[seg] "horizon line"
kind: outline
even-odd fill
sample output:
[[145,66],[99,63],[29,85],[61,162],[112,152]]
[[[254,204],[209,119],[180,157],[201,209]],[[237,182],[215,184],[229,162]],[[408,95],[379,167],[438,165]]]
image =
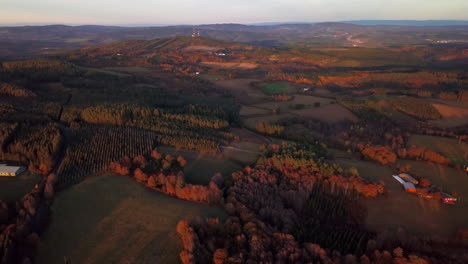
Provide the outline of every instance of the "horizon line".
[[[202,23],[170,23],[166,24],[156,23],[101,23],[72,23],[48,22],[44,23],[40,22],[29,22],[7,23],[0,23],[0,27],[14,27],[37,26],[94,26],[137,27],[159,27],[182,26],[193,26],[216,25],[235,25],[258,26],[267,26],[293,24],[309,24],[332,23],[348,23],[350,24],[358,22],[364,23],[365,22],[369,23],[376,22],[380,22],[375,25],[386,25],[381,23],[390,22],[388,23],[409,22],[415,23],[422,22],[443,22],[450,23],[450,26],[463,25],[468,25],[468,20],[458,19],[426,19],[422,20],[402,19],[358,19],[354,20],[347,20],[301,21],[256,22],[252,23],[226,22]],[[457,23],[463,23],[461,24],[455,24]]]

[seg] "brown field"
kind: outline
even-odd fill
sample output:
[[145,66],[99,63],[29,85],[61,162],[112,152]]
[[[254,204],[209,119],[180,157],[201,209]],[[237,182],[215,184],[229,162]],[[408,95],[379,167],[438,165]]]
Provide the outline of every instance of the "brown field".
[[268,144],[269,142],[269,140],[265,137],[249,130],[241,128],[233,128],[231,129],[231,133],[232,133],[240,138],[240,141],[245,142],[249,142],[259,144]]
[[237,79],[219,80],[214,83],[221,88],[228,90],[236,96],[236,99],[240,104],[249,105],[265,102],[271,99],[259,91],[252,89],[251,83],[261,81],[257,79],[246,79],[240,78]]
[[267,115],[272,114],[272,111],[270,110],[257,107],[242,105],[240,111],[240,115],[242,116],[261,115]]
[[204,61],[206,62],[202,62],[201,64],[206,66],[218,68],[233,69],[254,69],[258,67],[258,64],[249,62],[220,62],[208,61]]
[[257,82],[260,80],[256,79],[231,79],[227,80],[221,80],[216,82],[216,85],[220,86],[222,88],[235,91],[247,91],[251,89],[251,83],[253,82]]
[[[362,177],[375,181],[382,180],[389,194],[365,201],[368,211],[366,222],[368,227],[372,230],[379,231],[401,227],[405,228],[409,233],[427,236],[450,236],[454,234],[458,228],[468,228],[468,215],[466,211],[467,202],[463,202],[453,205],[447,205],[443,204],[439,201],[421,198],[415,195],[406,193],[398,182],[394,180],[391,176],[394,172],[390,168],[373,163],[364,161],[345,159],[340,159],[336,162],[346,168],[351,167],[356,167],[359,171]],[[458,173],[449,168],[433,167],[433,165],[428,164],[422,168],[426,175],[436,175],[438,170],[443,171],[450,179],[445,180],[452,182],[447,188],[452,185],[464,184],[466,190],[468,190],[468,176],[463,179]],[[415,167],[413,173],[417,172]]]
[[445,127],[450,128],[448,127],[453,127],[460,126],[468,124],[468,108],[452,106],[444,104],[433,104],[434,107],[439,111],[442,116],[442,119],[433,121],[430,122],[438,126]]
[[347,120],[357,121],[358,119],[352,112],[342,106],[338,104],[331,104],[323,106],[317,108],[313,107],[308,109],[290,111],[293,113],[302,117],[320,120],[325,122],[334,123]]
[[83,182],[64,191],[57,196],[52,207],[53,212],[53,219],[48,229],[43,236],[38,249],[37,263],[59,264],[65,263],[65,259],[74,264],[85,263],[89,264],[108,263],[180,263],[178,255],[182,246],[176,231],[177,222],[184,219],[189,219],[196,216],[224,218],[224,213],[221,209],[186,201],[179,200],[149,189],[127,177],[106,175],[89,178]]
[[318,95],[331,95],[332,93],[331,91],[325,88],[317,88],[313,90],[313,94],[314,93]]
[[466,160],[468,160],[468,144],[460,142],[459,143],[457,139],[441,137],[422,135],[412,135],[408,141],[408,147],[413,145],[428,148],[434,151],[442,154],[449,158],[454,157]]
[[214,46],[196,45],[192,45],[182,49],[185,51],[203,51],[212,52],[217,51],[223,48],[223,47],[218,46]]

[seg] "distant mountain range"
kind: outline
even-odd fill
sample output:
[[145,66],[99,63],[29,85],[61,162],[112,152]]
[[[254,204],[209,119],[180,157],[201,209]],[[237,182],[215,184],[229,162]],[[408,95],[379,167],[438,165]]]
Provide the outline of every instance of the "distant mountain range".
[[[167,26],[131,27],[93,25],[76,26],[58,25],[34,26],[0,27],[0,57],[15,57],[19,54],[27,57],[38,52],[62,49],[71,49],[79,47],[125,40],[147,40],[180,36],[191,36],[194,30],[203,37],[212,39],[275,47],[289,45],[311,46],[315,45],[335,47],[371,47],[437,44],[468,44],[468,22],[464,25],[458,25],[464,22],[448,21],[352,21],[348,23],[331,22],[327,23],[305,23],[252,25],[234,24],[220,24]],[[410,25],[400,25],[405,23]]]
[[[367,26],[378,25],[403,26],[451,26],[464,25],[468,25],[468,20],[350,20],[348,21],[338,21],[338,23],[345,23],[357,25],[363,25]],[[323,22],[266,22],[264,23],[253,23],[248,25],[265,26],[283,25],[292,24],[310,24],[325,23]]]
[[[243,25],[258,26],[272,26],[283,25],[300,24],[304,25],[308,24],[333,23],[344,23],[358,25],[380,25],[403,26],[453,26],[468,25],[468,20],[348,20],[344,21],[310,22],[300,21],[278,22],[271,22],[249,23]],[[155,27],[178,26],[197,26],[199,25],[185,24],[162,24],[140,23],[133,24],[126,24],[104,25],[107,26],[132,27]],[[13,24],[0,24],[0,27],[10,27],[33,26],[41,26],[52,25],[45,23],[17,23]],[[81,26],[81,24],[65,24],[71,26]]]
[[344,23],[348,23],[358,25],[381,25],[404,26],[451,26],[468,25],[468,20],[357,20],[353,21],[341,21]]

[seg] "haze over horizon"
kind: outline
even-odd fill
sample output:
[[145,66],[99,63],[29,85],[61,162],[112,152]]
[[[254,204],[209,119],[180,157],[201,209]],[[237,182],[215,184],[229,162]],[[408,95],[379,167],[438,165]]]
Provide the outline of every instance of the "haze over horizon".
[[120,0],[110,1],[72,0],[68,1],[50,0],[40,2],[31,0],[5,0],[1,3],[0,16],[0,24],[72,24],[131,25],[167,25],[188,24],[237,23],[245,24],[269,22],[314,22],[364,20],[468,20],[468,0],[453,0],[449,1],[441,0],[366,0],[346,1],[338,0],[278,0],[274,1],[258,0],[240,0],[230,4],[226,1],[202,0],[198,1],[182,0],[172,2],[143,0],[127,1]]

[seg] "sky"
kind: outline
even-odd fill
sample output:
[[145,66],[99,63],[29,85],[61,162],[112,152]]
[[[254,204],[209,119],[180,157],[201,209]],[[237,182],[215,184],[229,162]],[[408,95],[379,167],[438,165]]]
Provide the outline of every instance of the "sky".
[[468,0],[129,0],[0,0],[0,24],[102,24],[127,25],[150,24],[159,25],[182,24],[233,23],[290,22],[311,22],[357,20],[367,19],[376,20],[468,20]]

